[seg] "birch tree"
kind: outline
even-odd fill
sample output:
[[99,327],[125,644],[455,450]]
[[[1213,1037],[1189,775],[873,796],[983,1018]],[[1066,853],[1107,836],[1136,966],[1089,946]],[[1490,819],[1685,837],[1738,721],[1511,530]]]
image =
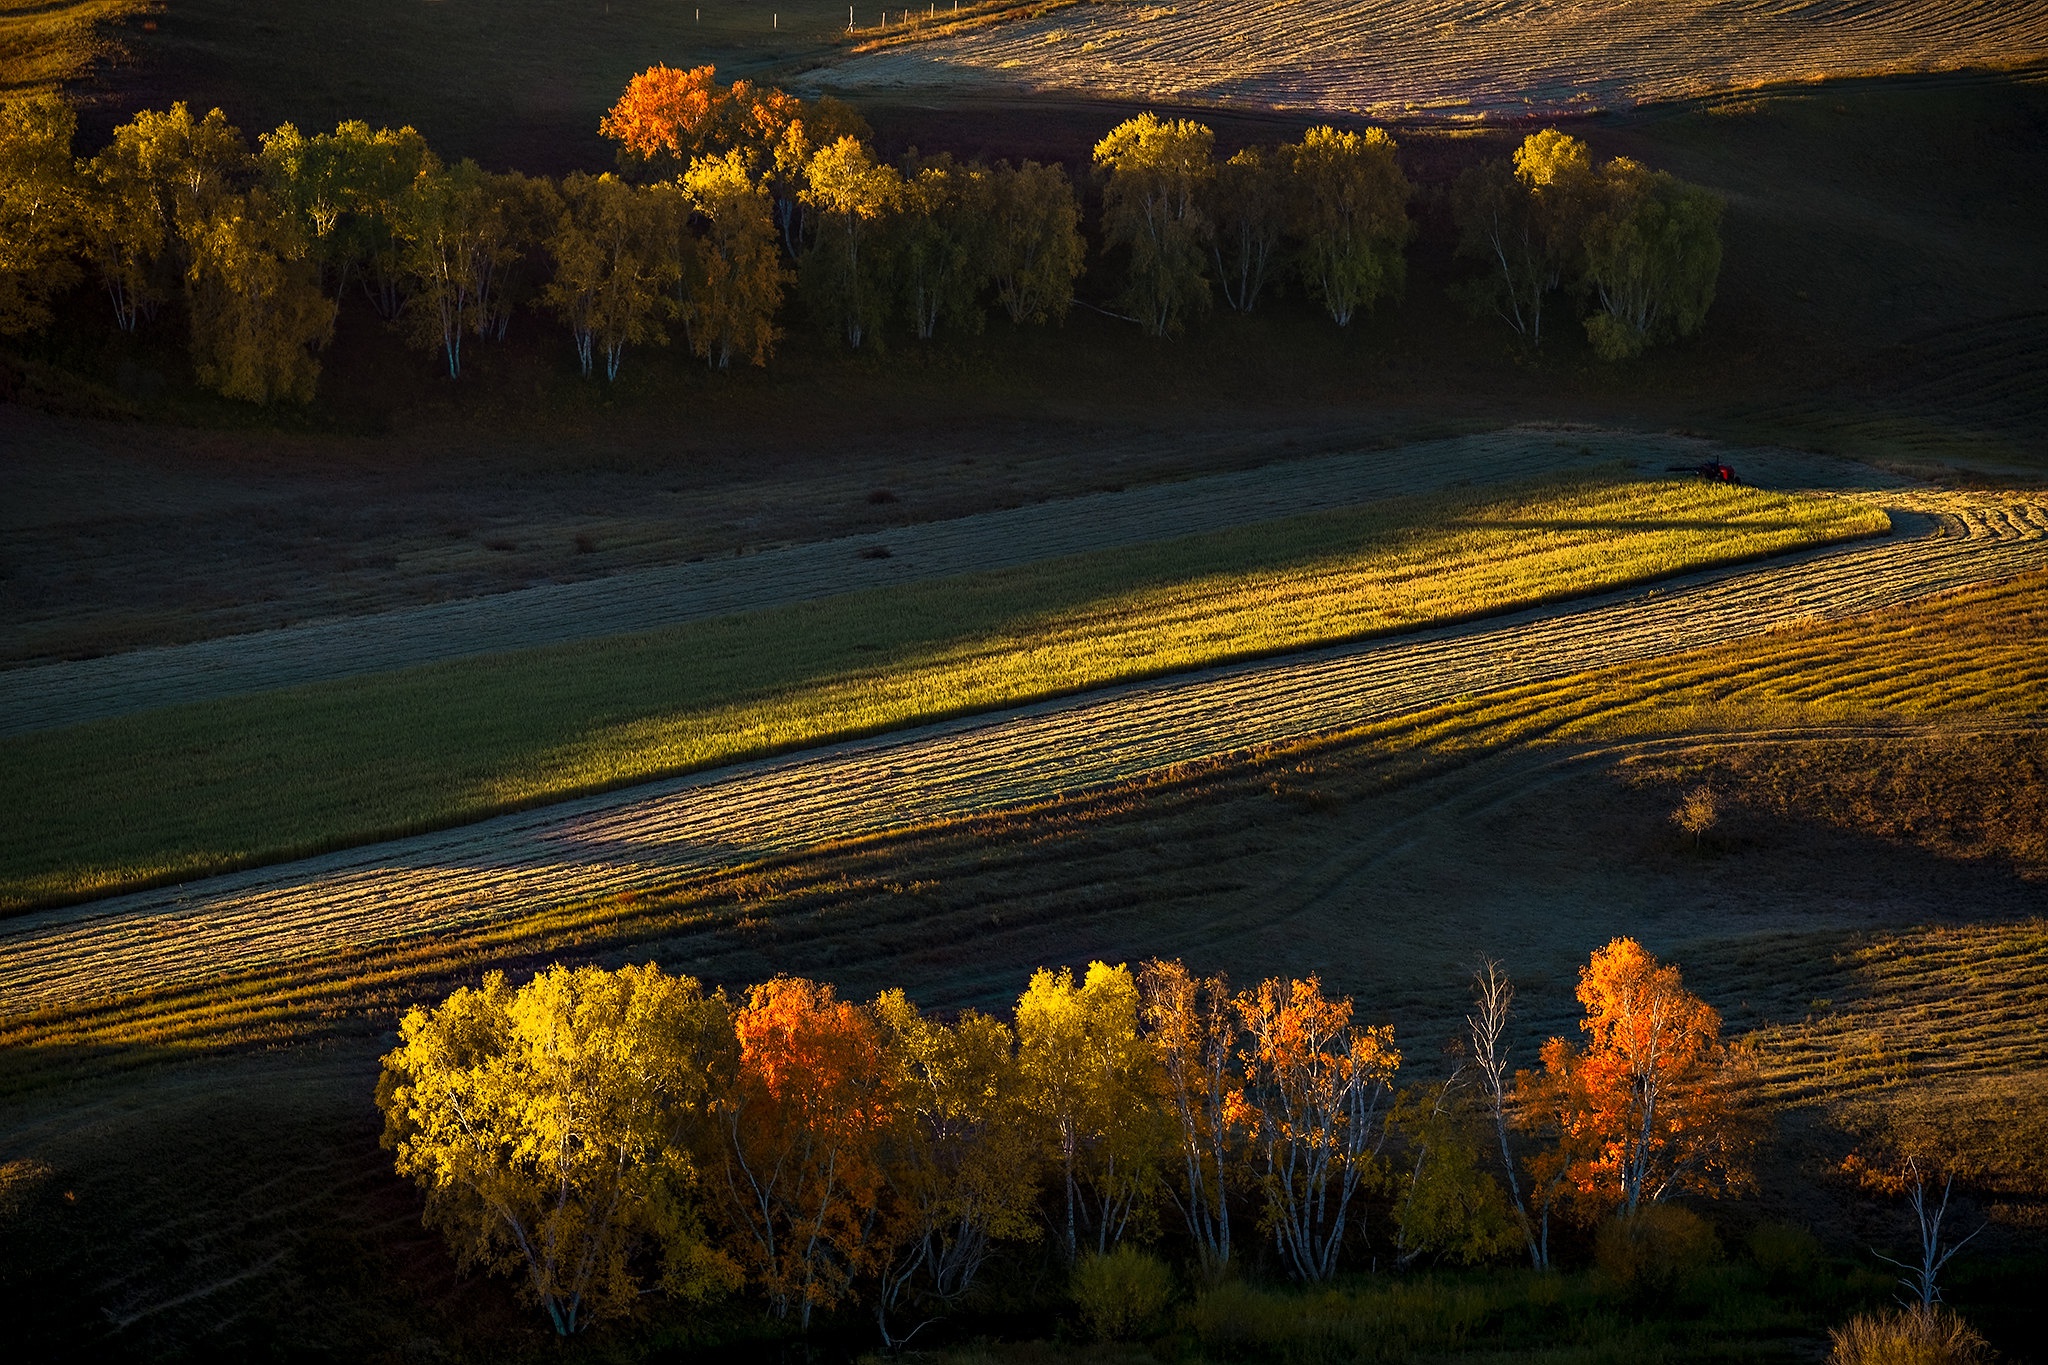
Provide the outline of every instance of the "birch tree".
[[664,250],[662,208],[654,191],[638,189],[609,173],[600,176],[572,173],[561,186],[562,209],[546,244],[555,273],[541,293],[542,300],[571,330],[584,378],[590,377],[601,349],[607,382],[615,381],[626,345],[667,342],[656,316],[678,263]]
[[1658,342],[1691,335],[1699,329],[1712,302],[1722,256],[1719,223],[1725,204],[1718,195],[1622,157],[1601,168],[1585,233],[1586,277],[1598,307],[1586,321],[1587,335],[1603,360],[1623,360]]
[[1282,165],[1273,153],[1256,147],[1243,148],[1217,168],[1209,209],[1213,227],[1211,246],[1219,282],[1227,304],[1240,312],[1253,311],[1277,258],[1286,221],[1286,184]]
[[51,321],[49,298],[79,278],[74,256],[79,236],[83,190],[71,152],[76,116],[59,95],[40,95],[0,102],[0,335],[40,330]]
[[1143,965],[1139,978],[1149,1039],[1160,1059],[1166,1107],[1174,1122],[1180,1183],[1167,1186],[1184,1219],[1204,1275],[1211,1280],[1222,1276],[1230,1265],[1233,1249],[1229,1196],[1244,1138],[1234,1105],[1243,1088],[1235,1056],[1241,1032],[1225,977],[1198,978],[1180,962],[1154,960]]
[[1190,120],[1163,121],[1148,112],[1117,127],[1094,148],[1093,162],[1104,177],[1103,223],[1105,251],[1123,247],[1128,253],[1125,286],[1119,301],[1150,336],[1177,335],[1189,317],[1206,311],[1210,304],[1207,264],[1214,227],[1203,204],[1214,175],[1212,129]]
[[1025,160],[1020,166],[1001,161],[987,175],[986,267],[1000,303],[1015,325],[1063,321],[1071,305],[1074,285],[1085,265],[1085,244],[1080,231],[1081,211],[1073,184],[1063,168]]
[[748,173],[741,155],[731,151],[722,157],[701,157],[692,162],[683,180],[683,194],[705,228],[696,257],[698,265],[679,307],[694,352],[714,369],[726,369],[736,355],[764,366],[779,335],[774,323],[789,277],[782,265],[768,194]]
[[1398,296],[1405,281],[1405,246],[1414,233],[1405,207],[1413,189],[1396,162],[1394,141],[1380,128],[1369,128],[1362,134],[1322,127],[1309,129],[1301,142],[1288,149],[1298,267],[1307,289],[1340,327],[1384,297]]
[[816,240],[803,259],[800,280],[815,313],[854,349],[878,336],[892,309],[888,229],[904,205],[905,179],[893,166],[876,162],[865,146],[849,135],[818,151],[808,162],[802,200],[817,216]]
[[730,1064],[731,1021],[723,999],[651,966],[618,970],[552,968],[515,991],[497,971],[431,1010],[413,1008],[400,1024],[400,1045],[385,1057],[376,1097],[385,1119],[382,1144],[426,1194],[426,1222],[440,1229],[464,1266],[516,1276],[559,1334],[568,1336],[601,1319],[625,1315],[648,1285],[638,1267],[643,1254],[659,1269],[659,1287],[687,1301],[732,1288],[736,1269],[701,1236],[696,1206],[700,1176],[688,1143]]

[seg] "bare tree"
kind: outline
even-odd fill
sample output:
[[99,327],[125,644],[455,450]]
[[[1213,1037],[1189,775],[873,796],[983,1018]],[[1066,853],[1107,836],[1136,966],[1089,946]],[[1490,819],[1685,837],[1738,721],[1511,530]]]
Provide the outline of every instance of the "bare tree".
[[1514,985],[1503,964],[1489,956],[1473,972],[1474,1012],[1466,1018],[1472,1058],[1495,1127],[1502,1172],[1535,1269],[1547,1269],[1547,1214],[1540,1233],[1526,1206],[1509,1134],[1509,1089],[1512,1073],[1503,1037],[1511,1014],[1514,995]]

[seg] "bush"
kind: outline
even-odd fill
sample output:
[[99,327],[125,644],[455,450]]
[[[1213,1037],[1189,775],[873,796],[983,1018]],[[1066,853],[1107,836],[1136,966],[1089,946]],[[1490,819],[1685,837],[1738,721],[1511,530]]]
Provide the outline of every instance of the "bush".
[[1705,1220],[1683,1207],[1659,1204],[1646,1206],[1601,1225],[1596,1240],[1596,1265],[1610,1281],[1633,1298],[1667,1295],[1685,1286],[1718,1258],[1720,1248],[1715,1232]]
[[1820,1243],[1809,1230],[1801,1226],[1783,1223],[1763,1223],[1754,1228],[1748,1238],[1748,1248],[1752,1259],[1763,1275],[1768,1286],[1779,1291],[1795,1288],[1810,1280],[1819,1268],[1821,1257]]
[[1083,1317],[1099,1340],[1124,1340],[1136,1335],[1158,1318],[1173,1293],[1172,1273],[1160,1259],[1130,1247],[1120,1247],[1109,1254],[1085,1256],[1075,1265],[1070,1282],[1070,1292]]
[[1887,1314],[1861,1314],[1831,1332],[1830,1365],[1977,1365],[1995,1358],[1985,1340],[1968,1323],[1947,1309],[1936,1307],[1930,1310],[1915,1308]]

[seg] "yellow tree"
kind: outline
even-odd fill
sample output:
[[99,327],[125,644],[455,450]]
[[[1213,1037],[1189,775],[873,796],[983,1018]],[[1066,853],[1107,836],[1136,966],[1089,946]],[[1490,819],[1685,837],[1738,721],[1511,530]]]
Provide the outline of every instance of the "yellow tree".
[[1095,962],[1078,985],[1070,969],[1036,971],[1015,1009],[1019,1054],[1029,1108],[1043,1125],[1062,1184],[1062,1224],[1057,1231],[1061,1249],[1070,1261],[1079,1257],[1083,1235],[1091,1232],[1099,1255],[1114,1249],[1154,1197],[1159,1181],[1159,1166],[1168,1138],[1160,1105],[1159,1061],[1138,1031],[1139,995],[1129,968]]
[[50,94],[0,102],[0,334],[16,334],[39,329],[50,322],[49,297],[78,279],[73,256],[78,237],[82,188],[71,153],[76,117],[60,96]]
[[928,160],[907,162],[902,206],[894,252],[904,296],[918,340],[931,340],[942,323],[971,332],[980,332],[985,319],[980,296],[987,281],[988,173],[980,167],[960,167],[947,154]]
[[817,215],[816,240],[802,260],[802,283],[816,314],[857,350],[868,337],[877,337],[888,317],[891,292],[889,285],[888,227],[902,208],[905,192],[904,178],[894,167],[876,162],[866,147],[849,135],[823,148],[809,159],[802,199]]
[[750,989],[747,1006],[734,1019],[740,1050],[737,1077],[719,1101],[718,1116],[723,1152],[722,1211],[741,1261],[767,1294],[775,1312],[808,1326],[813,1310],[842,1301],[858,1277],[873,1269],[880,1248],[875,1233],[886,1139],[896,1121],[896,1074],[872,1012],[836,999],[830,986],[799,979],[779,978]]
[[1128,274],[1121,301],[1151,336],[1177,334],[1190,314],[1205,312],[1211,302],[1205,268],[1213,226],[1203,206],[1207,189],[1214,177],[1212,129],[1190,120],[1163,121],[1148,112],[1117,127],[1095,147],[1092,159],[1105,177],[1103,212],[1105,250],[1121,246],[1129,250]]
[[692,162],[683,180],[683,194],[706,227],[680,308],[694,352],[714,368],[727,369],[735,355],[746,356],[754,365],[765,365],[779,334],[773,322],[789,278],[781,263],[767,191],[748,174],[744,159],[735,151],[720,157],[701,157]]
[[1619,937],[1593,955],[1580,974],[1577,996],[1585,1011],[1583,1048],[1554,1037],[1542,1049],[1543,1072],[1518,1075],[1518,1104],[1554,1128],[1556,1146],[1531,1163],[1538,1182],[1562,1180],[1583,1210],[1596,1216],[1617,1208],[1627,1213],[1679,1193],[1715,1194],[1748,1184],[1747,1156],[1756,1138],[1746,1097],[1747,1073],[1720,1041],[1720,1015],[1684,987],[1678,968],[1662,965],[1633,939]]
[[1413,190],[1397,164],[1395,142],[1380,128],[1369,128],[1361,134],[1322,127],[1309,129],[1300,143],[1287,148],[1293,205],[1293,231],[1299,242],[1299,269],[1310,292],[1340,326],[1346,326],[1358,310],[1371,308],[1379,298],[1399,294],[1405,278],[1404,249],[1413,232],[1405,206]]
[[892,1316],[912,1309],[936,1312],[961,1298],[973,1283],[994,1242],[1026,1239],[1036,1234],[1035,1148],[1012,1031],[1001,1021],[970,1010],[949,1026],[924,1017],[899,989],[880,996],[874,1007],[897,1072],[898,1102],[882,1168],[889,1196],[885,1204],[875,1316],[886,1345],[895,1350],[919,1329],[893,1326]]
[[1386,1120],[1400,1059],[1390,1026],[1354,1027],[1352,1001],[1325,997],[1317,977],[1300,980],[1269,979],[1237,995],[1234,1004],[1246,1043],[1239,1051],[1245,1085],[1233,1104],[1261,1163],[1267,1220],[1282,1258],[1297,1279],[1325,1280],[1335,1273],[1354,1200],[1374,1171],[1386,1138]]
[[546,246],[556,268],[541,300],[571,328],[584,377],[592,375],[595,350],[603,348],[607,381],[614,381],[626,345],[667,340],[655,316],[676,265],[673,254],[665,249],[662,205],[653,191],[638,189],[609,173],[598,176],[573,173],[561,183],[562,211]]
[[1593,179],[1587,145],[1552,128],[1529,135],[1510,160],[1492,159],[1464,171],[1453,189],[1453,212],[1460,234],[1459,253],[1484,262],[1484,273],[1458,290],[1475,313],[1493,311],[1532,347],[1541,345],[1544,312],[1549,294],[1580,274],[1584,218]]
[[698,1174],[687,1144],[730,1065],[731,1025],[725,1002],[686,977],[669,977],[652,964],[618,970],[552,968],[514,991],[499,972],[430,1010],[413,1008],[400,1025],[400,1045],[386,1056],[376,1098],[385,1118],[383,1145],[396,1153],[396,1169],[426,1190],[428,1223],[441,1229],[463,1265],[522,1276],[524,1287],[563,1336],[630,1309],[644,1289],[636,1258],[657,1251],[663,1289],[693,1299],[731,1286],[735,1270],[699,1236],[695,1207]]
[[1255,146],[1241,149],[1217,169],[1209,210],[1213,224],[1212,251],[1225,300],[1234,310],[1252,312],[1268,277],[1286,222],[1285,183],[1279,158]]
[[1173,1191],[1205,1275],[1218,1278],[1228,1267],[1232,1253],[1228,1190],[1241,1140],[1234,1114],[1234,1098],[1242,1093],[1243,1083],[1235,1065],[1240,1026],[1225,977],[1198,977],[1178,961],[1152,960],[1141,968],[1139,981],[1148,1036],[1161,1061],[1166,1106],[1175,1121],[1182,1182]]
[[493,176],[467,160],[449,168],[427,167],[395,206],[415,344],[443,351],[451,379],[460,376],[464,335],[502,337],[514,298],[508,277],[554,211],[552,187],[517,175]]
[[373,129],[359,121],[339,123],[332,134],[303,135],[290,123],[261,138],[258,157],[269,192],[301,221],[337,301],[356,283],[384,319],[395,320],[402,302],[395,215],[398,200],[421,174],[440,167],[421,135],[410,127]]
[[317,272],[308,256],[308,244],[295,222],[260,189],[218,200],[211,214],[186,234],[191,260],[188,272],[193,363],[198,382],[231,398],[261,404],[282,400],[310,402],[320,370],[315,354],[331,338],[336,306],[321,291]]
[[983,210],[986,216],[985,264],[1002,306],[1016,325],[1063,320],[1071,306],[1074,283],[1085,266],[1085,243],[1080,233],[1081,210],[1070,178],[1062,167],[1027,161],[1018,166],[1000,162],[988,173]]

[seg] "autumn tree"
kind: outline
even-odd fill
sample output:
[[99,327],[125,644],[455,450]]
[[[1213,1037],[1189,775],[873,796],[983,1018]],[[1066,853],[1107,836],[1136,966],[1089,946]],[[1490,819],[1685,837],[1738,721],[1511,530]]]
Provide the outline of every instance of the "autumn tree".
[[210,215],[188,231],[190,317],[194,371],[200,383],[230,398],[262,404],[282,399],[304,403],[311,400],[320,368],[314,354],[331,339],[336,307],[322,292],[307,240],[292,218],[260,188],[219,201]]
[[1501,962],[1487,957],[1472,974],[1473,1010],[1465,1019],[1471,1068],[1475,1071],[1481,1109],[1491,1133],[1501,1179],[1505,1182],[1508,1200],[1534,1269],[1548,1269],[1549,1210],[1557,1187],[1536,1189],[1538,1212],[1532,1216],[1513,1134],[1519,1117],[1514,1107],[1515,1075],[1505,1034],[1512,1016],[1515,991],[1512,979]]
[[1286,222],[1286,187],[1282,164],[1272,152],[1254,146],[1242,149],[1217,168],[1208,210],[1213,226],[1211,248],[1224,298],[1232,309],[1248,313],[1255,307],[1278,253]]
[[570,327],[584,377],[592,375],[596,352],[602,349],[607,381],[614,381],[626,345],[667,342],[657,318],[676,261],[665,249],[664,201],[651,190],[638,189],[616,176],[573,173],[561,183],[561,214],[545,245],[554,263],[554,274],[542,292],[542,301]]
[[676,177],[698,156],[730,151],[733,134],[729,92],[717,86],[715,67],[706,65],[685,70],[658,64],[633,76],[619,99],[600,122],[599,133],[617,143],[621,170]]
[[1178,961],[1153,960],[1143,965],[1139,977],[1144,1023],[1160,1061],[1166,1108],[1172,1118],[1180,1180],[1167,1186],[1184,1219],[1205,1277],[1219,1278],[1230,1265],[1233,1247],[1228,1196],[1241,1149],[1233,1101],[1243,1092],[1236,1054],[1240,1036],[1238,1017],[1224,976],[1198,977]]
[[1712,192],[1620,157],[1600,169],[1584,236],[1586,278],[1598,307],[1585,322],[1594,349],[1607,361],[1626,359],[1659,341],[1688,336],[1699,330],[1713,297],[1722,256],[1719,225],[1725,202]]
[[911,159],[905,166],[903,197],[894,254],[905,302],[918,340],[930,340],[942,324],[968,332],[981,332],[985,317],[980,297],[988,279],[989,175],[983,168],[958,166],[948,155],[926,160]]
[[1715,1194],[1744,1186],[1750,1177],[1745,1163],[1755,1135],[1743,1092],[1746,1075],[1720,1040],[1720,1015],[1684,987],[1678,968],[1661,965],[1633,939],[1619,938],[1595,953],[1580,974],[1577,997],[1585,1011],[1583,1048],[1554,1037],[1542,1047],[1542,1073],[1518,1075],[1517,1103],[1534,1113],[1554,1115],[1556,1146],[1533,1166],[1554,1168],[1583,1212],[1596,1216],[1617,1209],[1625,1213],[1680,1193]]
[[849,135],[818,151],[808,162],[803,202],[817,214],[816,240],[803,259],[800,279],[814,312],[857,350],[867,338],[877,337],[889,315],[892,298],[888,228],[903,205],[905,178],[892,166],[876,162],[864,145]]
[[722,157],[701,157],[692,162],[683,180],[683,194],[706,228],[679,308],[694,352],[714,368],[726,369],[736,354],[764,366],[779,335],[773,323],[789,276],[781,264],[768,193],[749,175],[741,155],[731,151]]
[[1179,333],[1190,315],[1206,311],[1210,302],[1206,266],[1213,226],[1203,204],[1214,175],[1212,129],[1190,120],[1163,121],[1148,112],[1117,127],[1094,148],[1094,164],[1105,177],[1103,214],[1105,250],[1123,246],[1130,254],[1121,303],[1153,337]]
[[1361,134],[1320,126],[1309,130],[1300,143],[1288,148],[1293,232],[1298,241],[1298,268],[1310,293],[1340,326],[1346,326],[1358,310],[1369,309],[1382,297],[1398,296],[1405,281],[1404,250],[1413,230],[1405,207],[1413,189],[1397,165],[1395,142],[1380,128],[1369,128]]
[[734,1267],[700,1235],[696,1211],[699,1177],[687,1140],[704,1118],[732,1050],[729,1013],[722,998],[651,966],[618,970],[552,968],[514,991],[496,971],[477,988],[458,990],[435,1010],[411,1009],[400,1025],[400,1045],[385,1057],[376,1097],[385,1119],[383,1145],[396,1153],[397,1170],[425,1189],[427,1222],[441,1229],[463,1265],[517,1275],[563,1336],[629,1311],[645,1287],[645,1269],[658,1268],[660,1287],[683,1299],[698,1298],[733,1285]]
[[403,302],[403,276],[399,261],[398,204],[420,175],[440,171],[439,162],[418,132],[409,127],[372,129],[363,121],[339,123],[333,133],[304,135],[289,123],[260,139],[259,158],[270,193],[293,212],[315,244],[316,255],[337,301],[355,284],[382,318],[396,320]]
[[1459,254],[1483,262],[1483,273],[1457,290],[1474,314],[1494,312],[1531,346],[1541,345],[1544,314],[1550,294],[1563,286],[1576,287],[1582,270],[1584,220],[1592,185],[1591,161],[1585,143],[1551,128],[1529,135],[1510,160],[1492,159],[1465,170],[1452,192],[1453,215],[1459,231]]
[[1081,210],[1071,181],[1063,167],[1026,161],[1017,166],[1001,161],[987,174],[987,209],[986,266],[1000,303],[1015,325],[1063,320],[1071,305],[1074,283],[1085,266],[1085,243],[1080,232]]
[[880,1249],[874,1226],[883,1183],[884,1146],[894,1122],[896,1072],[873,1013],[836,998],[830,986],[791,977],[753,987],[734,1022],[740,1050],[737,1077],[716,1106],[722,1151],[721,1208],[735,1253],[777,1314],[808,1326],[813,1310],[843,1301],[857,1277],[873,1269]]
[[79,278],[74,256],[80,232],[82,187],[71,152],[76,116],[60,95],[46,94],[0,102],[0,334],[18,334],[41,329],[50,322],[49,298]]
[[551,186],[516,175],[493,176],[466,159],[451,168],[427,167],[396,205],[414,343],[443,352],[451,379],[460,377],[464,336],[502,337],[515,298],[510,277],[555,210]]
[[1036,1154],[1013,1033],[1002,1021],[970,1010],[950,1025],[927,1018],[898,990],[885,993],[874,1006],[896,1074],[895,1121],[888,1131],[882,1168],[886,1190],[877,1274],[876,1316],[885,1344],[896,1349],[919,1329],[898,1326],[891,1318],[908,1311],[940,1312],[970,1290],[995,1241],[1024,1240],[1036,1234]]
[[1070,969],[1036,971],[1016,1007],[1016,1028],[1028,1106],[1044,1126],[1061,1189],[1057,1242],[1070,1263],[1080,1255],[1085,1237],[1098,1255],[1113,1250],[1149,1206],[1159,1179],[1159,1164],[1168,1136],[1159,1106],[1158,1060],[1138,1031],[1139,993],[1129,968],[1096,962],[1078,985]]
[[1474,1096],[1463,1066],[1446,1078],[1405,1088],[1396,1099],[1388,1124],[1401,1138],[1408,1169],[1397,1186],[1393,1211],[1398,1259],[1405,1264],[1427,1256],[1459,1265],[1479,1265],[1517,1248],[1525,1239],[1516,1212],[1491,1171],[1488,1150],[1494,1140],[1482,1095]]

